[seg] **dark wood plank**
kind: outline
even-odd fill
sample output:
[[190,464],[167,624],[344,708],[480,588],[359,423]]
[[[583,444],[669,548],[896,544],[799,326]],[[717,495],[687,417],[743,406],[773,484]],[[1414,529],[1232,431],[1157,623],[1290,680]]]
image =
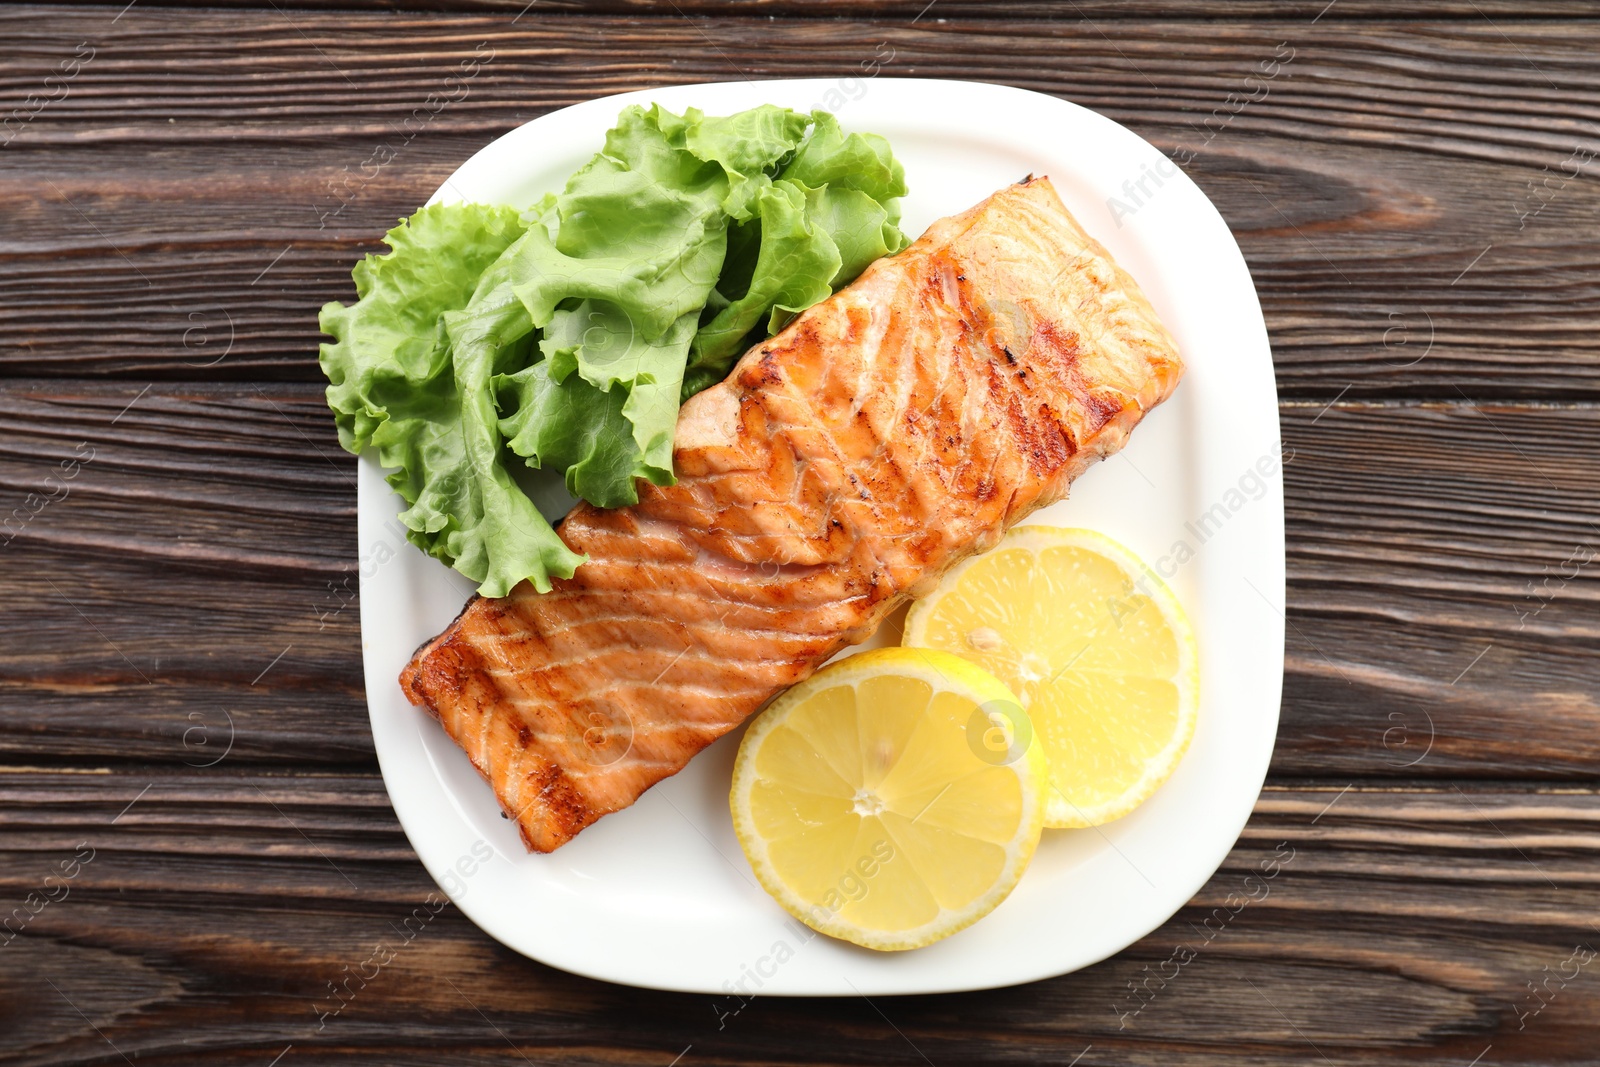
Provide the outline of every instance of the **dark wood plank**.
[[[339,450],[316,386],[303,385],[79,383],[34,381],[0,385],[0,522],[11,519],[0,598],[14,609],[0,617],[0,758],[109,759],[205,763],[232,719],[236,758],[297,764],[370,760],[360,661],[355,572],[364,551],[354,536],[352,460]],[[1600,592],[1600,533],[1592,503],[1600,494],[1600,411],[1592,407],[1477,407],[1467,404],[1356,404],[1284,406],[1290,590],[1285,702],[1274,773],[1343,779],[1474,775],[1510,778],[1592,778],[1600,732],[1600,641],[1591,622]],[[94,459],[65,478],[60,464],[91,451]]]
[[[1381,0],[1238,0],[1227,3],[1199,3],[1192,0],[934,0],[734,0],[679,0],[666,4],[651,0],[507,0],[141,0],[145,7],[224,7],[290,10],[335,10],[370,9],[425,12],[485,12],[525,18],[561,14],[622,14],[657,18],[758,16],[938,21],[949,18],[1103,20],[1138,18],[1208,18],[1256,21],[1341,21],[1351,19],[1398,19],[1524,20],[1540,18],[1581,19],[1594,17],[1594,7],[1583,0],[1540,0],[1521,4],[1515,0],[1418,0],[1400,9]],[[110,7],[99,0],[60,0],[61,6]]]
[[[1487,788],[1268,789],[1233,854],[1186,908],[1123,954],[1073,975],[1008,990],[966,996],[824,1000],[732,999],[628,990],[556,972],[499,947],[446,904],[407,941],[402,921],[442,900],[400,835],[381,788],[372,776],[264,776],[223,766],[207,771],[140,769],[83,775],[13,769],[0,774],[0,902],[28,916],[0,951],[0,1017],[8,1035],[2,1062],[37,1065],[122,1062],[263,1065],[292,1045],[283,1062],[421,1064],[448,1062],[643,1064],[777,1064],[1066,1063],[1092,1045],[1079,1064],[1285,1064],[1468,1063],[1492,1044],[1494,1064],[1576,1062],[1586,1058],[1600,994],[1593,972],[1592,901],[1600,881],[1600,800],[1592,790],[1549,792]],[[380,947],[394,954],[336,1015],[328,984],[358,972]]]
[[[12,112],[86,41],[95,57],[15,134],[0,158],[0,206],[17,223],[0,240],[0,369],[9,374],[315,380],[316,307],[349,294],[348,268],[392,220],[421,202],[463,158],[496,135],[547,110],[609,92],[708,79],[859,74],[881,44],[894,52],[882,73],[1001,81],[1073,99],[1116,118],[1183,160],[1237,232],[1261,292],[1285,397],[1571,398],[1600,397],[1600,290],[1595,239],[1600,193],[1589,178],[1562,179],[1593,148],[1600,89],[1592,64],[1600,23],[1493,22],[1268,24],[928,19],[872,23],[809,19],[426,15],[161,9],[138,5],[116,20],[112,9],[13,9],[0,14],[0,116]],[[477,64],[463,94],[411,137],[403,122],[434,93],[456,94],[462,61]],[[1259,81],[1260,64],[1294,53],[1275,78]],[[362,171],[383,144],[397,151],[394,163]]]
[[1295,455],[1286,468],[1290,603],[1284,708],[1274,766],[1276,773],[1363,775],[1476,773],[1533,777],[1547,774],[1592,777],[1600,746],[1600,636],[1592,625],[1600,590],[1600,518],[1593,506],[1600,480],[1592,458],[1600,447],[1600,412],[1591,407],[1482,407],[1460,404],[1295,406],[1282,411],[1285,440]]
[[330,763],[371,760],[359,654],[354,459],[340,450],[319,391],[307,386],[97,384],[36,382],[0,388],[0,556],[0,598],[9,608],[0,621],[0,751],[42,757],[87,751],[111,759],[136,757],[203,765],[230,746],[234,759]]

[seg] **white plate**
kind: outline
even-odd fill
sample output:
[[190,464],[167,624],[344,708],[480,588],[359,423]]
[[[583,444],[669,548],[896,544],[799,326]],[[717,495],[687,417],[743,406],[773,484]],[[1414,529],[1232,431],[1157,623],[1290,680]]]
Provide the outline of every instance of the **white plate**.
[[834,995],[924,993],[1004,986],[1068,972],[1115,953],[1157,927],[1195,894],[1225,858],[1249,815],[1265,775],[1276,731],[1283,667],[1284,535],[1276,393],[1267,336],[1249,273],[1229,230],[1207,198],[1156,149],[1110,119],[1052,97],[990,84],[880,78],[690,85],[597,99],[538,119],[494,141],[459,169],[434,198],[524,204],[555,188],[594,153],[624,104],[653,102],[722,115],[763,103],[834,109],[847,129],[885,134],[907,170],[904,229],[911,235],[1029,173],[1050,175],[1068,207],[1138,280],[1177,339],[1189,370],[1175,397],[1141,424],[1125,452],[1088,472],[1064,501],[1029,521],[1098,528],[1158,563],[1184,541],[1193,553],[1170,579],[1199,630],[1203,691],[1198,732],[1175,776],[1135,813],[1100,830],[1048,831],[1020,887],[990,917],[941,943],[908,953],[880,954],[808,933],[757,887],[733,834],[726,798],[738,730],[624,811],[605,818],[552,855],[529,855],[468,760],[430,717],[406,703],[395,680],[415,648],[451,622],[472,584],[405,543],[398,506],[370,455],[360,463],[361,616],[367,689],[377,754],[396,813],[424,865],[466,915],[503,944],[555,967],[619,983],[683,991]]

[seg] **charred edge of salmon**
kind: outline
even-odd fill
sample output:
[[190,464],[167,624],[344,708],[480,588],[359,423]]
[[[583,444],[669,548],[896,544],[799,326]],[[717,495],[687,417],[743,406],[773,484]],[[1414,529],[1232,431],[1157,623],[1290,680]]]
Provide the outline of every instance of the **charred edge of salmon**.
[[549,853],[569,841],[584,829],[608,813],[589,807],[562,768],[555,763],[540,757],[537,769],[526,775],[546,818],[539,826],[541,833],[538,838],[531,834],[520,813],[507,812],[508,817],[515,823],[525,844],[534,851]]
[[[504,816],[515,824],[527,849],[549,854],[610,811],[591,809],[560,765],[539,756],[524,755],[535,767],[522,775],[533,796],[520,812],[507,805],[489,768],[462,744],[441,714],[440,704],[461,700],[475,683],[482,687],[485,664],[469,642],[461,639],[460,630],[468,615],[482,603],[494,609],[496,603],[474,593],[443,632],[418,646],[397,680],[409,703],[422,709],[443,725],[490,788]],[[525,816],[534,803],[540,804],[545,820],[538,824],[539,835],[531,834]],[[528,747],[529,730],[519,723],[517,729],[520,750]],[[555,524],[555,531],[560,537],[566,517]]]
[[475,592],[466,602],[453,620],[441,633],[417,646],[406,667],[402,670],[399,680],[401,687],[409,702],[414,706],[424,707],[436,719],[440,719],[440,715],[432,700],[429,690],[423,688],[422,683],[425,664],[432,659],[433,652],[455,635],[468,611],[482,598]]
[[[560,765],[538,755],[524,755],[533,769],[517,768],[531,797],[523,811],[514,811],[506,804],[489,768],[457,741],[485,782],[489,784],[504,815],[515,824],[526,847],[544,854],[555,850],[608,812],[590,808]],[[491,694],[470,694],[472,688],[485,689],[483,660],[468,642],[458,639],[462,619],[482,598],[475,595],[441,635],[421,645],[399,677],[400,684],[408,700],[450,729],[439,709],[441,703],[466,700],[476,703]],[[537,802],[544,820],[538,824],[539,834],[535,837],[523,816]],[[520,749],[527,749],[529,732],[525,725],[516,725]],[[483,714],[496,714],[490,706]]]

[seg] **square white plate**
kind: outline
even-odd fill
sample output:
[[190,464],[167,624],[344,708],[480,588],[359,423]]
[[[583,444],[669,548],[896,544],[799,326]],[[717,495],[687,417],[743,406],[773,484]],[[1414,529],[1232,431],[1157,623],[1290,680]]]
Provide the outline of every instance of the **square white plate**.
[[1049,96],[990,84],[880,78],[689,85],[620,95],[580,104],[530,122],[484,148],[458,170],[435,197],[525,205],[563,184],[598,148],[623,105],[642,102],[723,115],[763,103],[835,110],[846,129],[884,134],[907,169],[904,228],[911,236],[1027,174],[1048,175],[1075,216],[1137,279],[1178,341],[1189,370],[1175,397],[1140,425],[1124,453],[1089,471],[1064,501],[1028,521],[1096,528],[1129,545],[1164,572],[1191,614],[1199,636],[1203,692],[1196,738],[1175,775],[1140,810],[1101,829],[1048,832],[1018,889],[991,916],[943,942],[912,952],[881,954],[809,933],[758,888],[732,832],[726,792],[741,731],[724,738],[626,810],[606,817],[552,855],[530,855],[465,756],[426,713],[407,704],[395,680],[416,647],[448,625],[473,590],[470,582],[405,543],[396,498],[370,454],[359,465],[361,606],[366,683],[377,754],[397,815],[424,865],[466,915],[505,945],[555,967],[615,982],[687,992],[832,995],[926,993],[1002,986],[1062,974],[1113,954],[1153,930],[1190,899],[1223,861],[1252,810],[1268,765],[1276,729],[1283,668],[1284,546],[1280,446],[1274,378],[1266,332],[1248,270],[1226,225],[1203,193],[1152,145],[1105,117]]

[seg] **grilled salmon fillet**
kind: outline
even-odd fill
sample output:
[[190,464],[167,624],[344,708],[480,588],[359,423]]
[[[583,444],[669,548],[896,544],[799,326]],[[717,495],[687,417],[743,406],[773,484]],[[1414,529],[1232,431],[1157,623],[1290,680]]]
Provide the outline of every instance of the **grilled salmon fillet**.
[[525,581],[504,599],[473,599],[448,629],[419,650],[399,679],[409,700],[434,714],[489,782],[530,849],[551,852],[599,818],[622,808],[841,649],[866,638],[895,606],[932,588],[946,569],[995,542],[1030,511],[1061,499],[1087,465],[1118,450],[1141,417],[1172,392],[1183,370],[1175,345],[1137,285],[1072,218],[1045,177],[1008,187],[966,212],[937,222],[907,250],[871,265],[857,280],[745,354],[726,381],[688,400],[677,424],[674,486],[641,485],[638,504],[608,511],[580,503],[557,528],[564,541],[589,561],[542,596]]

